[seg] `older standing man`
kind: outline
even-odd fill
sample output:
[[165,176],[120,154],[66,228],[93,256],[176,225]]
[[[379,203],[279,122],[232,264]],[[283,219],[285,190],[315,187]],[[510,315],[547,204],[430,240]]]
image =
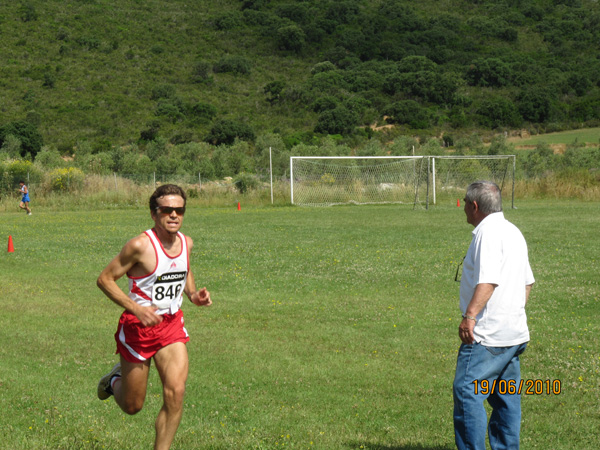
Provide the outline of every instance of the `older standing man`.
[[[521,395],[506,387],[518,386],[520,381],[520,367],[519,358],[530,339],[525,308],[531,288],[535,280],[529,263],[527,244],[519,229],[503,217],[500,188],[490,181],[479,181],[468,186],[464,202],[464,209],[468,223],[475,227],[472,240],[462,264],[462,273],[460,281],[460,307],[463,319],[459,327],[459,336],[462,342],[458,353],[455,378],[453,383],[455,440],[458,449],[485,450],[486,427],[492,450],[518,449],[521,418]],[[489,425],[484,404],[486,398],[492,409]]]

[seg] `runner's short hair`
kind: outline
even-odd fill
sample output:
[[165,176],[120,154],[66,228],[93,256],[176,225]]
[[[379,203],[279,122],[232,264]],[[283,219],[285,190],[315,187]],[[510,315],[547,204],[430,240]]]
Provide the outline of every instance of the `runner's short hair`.
[[176,185],[172,184],[165,184],[157,188],[151,196],[149,201],[149,205],[151,213],[155,212],[158,205],[158,198],[169,195],[177,195],[182,197],[184,201],[184,206],[186,205],[187,199],[185,192],[182,188]]

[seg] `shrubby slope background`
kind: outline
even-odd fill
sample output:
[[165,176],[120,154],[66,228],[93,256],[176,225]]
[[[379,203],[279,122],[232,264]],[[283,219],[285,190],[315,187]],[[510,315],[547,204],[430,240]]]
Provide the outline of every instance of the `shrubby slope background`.
[[386,153],[403,153],[435,136],[441,146],[453,146],[467,137],[508,133],[521,129],[534,133],[600,125],[600,5],[592,0],[454,0],[443,1],[290,0],[204,0],[200,2],[144,0],[32,0],[5,2],[0,8],[0,156],[32,159],[43,149],[45,166],[61,166],[58,155],[72,158],[84,172],[203,172],[209,179],[264,168],[264,148],[274,145],[282,156],[276,165],[280,174],[284,172],[289,154],[382,153],[381,145],[398,144]]

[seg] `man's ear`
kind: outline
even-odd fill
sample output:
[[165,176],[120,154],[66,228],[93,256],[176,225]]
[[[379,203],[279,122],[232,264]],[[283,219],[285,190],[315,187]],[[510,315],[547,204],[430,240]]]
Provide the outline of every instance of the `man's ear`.
[[477,201],[473,201],[472,203],[474,207],[475,212],[478,212],[479,210],[478,204]]

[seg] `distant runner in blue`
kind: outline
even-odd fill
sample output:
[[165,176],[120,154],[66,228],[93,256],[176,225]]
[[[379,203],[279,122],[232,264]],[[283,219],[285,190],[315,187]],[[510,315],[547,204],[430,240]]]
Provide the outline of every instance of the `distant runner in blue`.
[[19,182],[20,187],[19,192],[21,192],[22,196],[21,203],[20,201],[19,207],[26,210],[27,215],[31,215],[32,213],[30,208],[29,205],[30,200],[28,188],[25,184],[23,180]]

